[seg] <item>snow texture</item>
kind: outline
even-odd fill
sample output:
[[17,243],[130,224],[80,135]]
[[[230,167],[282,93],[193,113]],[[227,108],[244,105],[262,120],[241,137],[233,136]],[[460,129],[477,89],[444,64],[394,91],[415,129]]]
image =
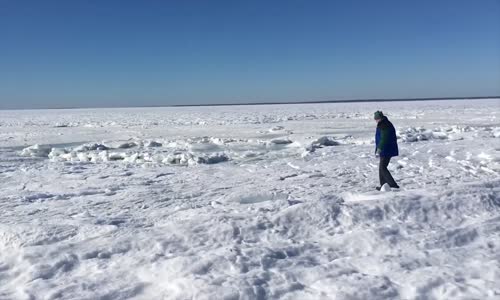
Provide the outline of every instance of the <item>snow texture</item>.
[[[499,100],[454,101],[210,107],[0,111],[0,299],[500,299],[500,145]],[[374,155],[375,123],[371,117],[376,110],[383,110],[398,129],[400,156],[392,159],[389,168],[401,188],[378,191],[378,162]]]

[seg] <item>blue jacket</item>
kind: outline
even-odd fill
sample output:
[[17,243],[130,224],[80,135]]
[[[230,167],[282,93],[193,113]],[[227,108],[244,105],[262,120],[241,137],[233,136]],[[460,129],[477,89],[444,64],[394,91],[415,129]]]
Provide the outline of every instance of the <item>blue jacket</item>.
[[375,140],[376,149],[374,150],[380,149],[380,157],[391,157],[399,155],[397,141],[396,131],[392,123],[384,116],[383,118],[377,125]]

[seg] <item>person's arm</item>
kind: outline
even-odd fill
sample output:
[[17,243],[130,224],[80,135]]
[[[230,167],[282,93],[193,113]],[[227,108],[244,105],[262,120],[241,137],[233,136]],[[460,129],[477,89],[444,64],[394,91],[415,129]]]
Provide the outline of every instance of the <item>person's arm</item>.
[[389,139],[389,130],[388,128],[384,126],[385,127],[380,128],[380,141],[377,148],[378,148],[377,151],[379,154],[385,149]]

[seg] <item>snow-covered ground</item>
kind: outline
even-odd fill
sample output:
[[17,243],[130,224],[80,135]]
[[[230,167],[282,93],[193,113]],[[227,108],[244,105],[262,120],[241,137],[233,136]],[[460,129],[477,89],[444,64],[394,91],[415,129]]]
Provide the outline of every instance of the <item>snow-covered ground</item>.
[[[0,111],[0,299],[500,299],[500,100],[455,101],[249,106],[213,107]],[[383,110],[398,129],[400,156],[393,159],[389,168],[402,188],[398,191],[377,192],[378,174],[373,142],[375,126],[372,116],[377,109]]]

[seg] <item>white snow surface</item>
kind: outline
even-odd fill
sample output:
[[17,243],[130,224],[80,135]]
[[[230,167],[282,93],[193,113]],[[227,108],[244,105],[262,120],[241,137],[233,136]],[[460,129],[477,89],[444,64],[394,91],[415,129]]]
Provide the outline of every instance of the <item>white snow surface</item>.
[[[500,99],[485,100],[210,107],[0,111],[0,299],[500,299]],[[372,118],[375,110],[382,110],[398,129],[400,156],[393,158],[389,168],[402,189],[378,192],[378,161],[374,154],[375,123]]]

